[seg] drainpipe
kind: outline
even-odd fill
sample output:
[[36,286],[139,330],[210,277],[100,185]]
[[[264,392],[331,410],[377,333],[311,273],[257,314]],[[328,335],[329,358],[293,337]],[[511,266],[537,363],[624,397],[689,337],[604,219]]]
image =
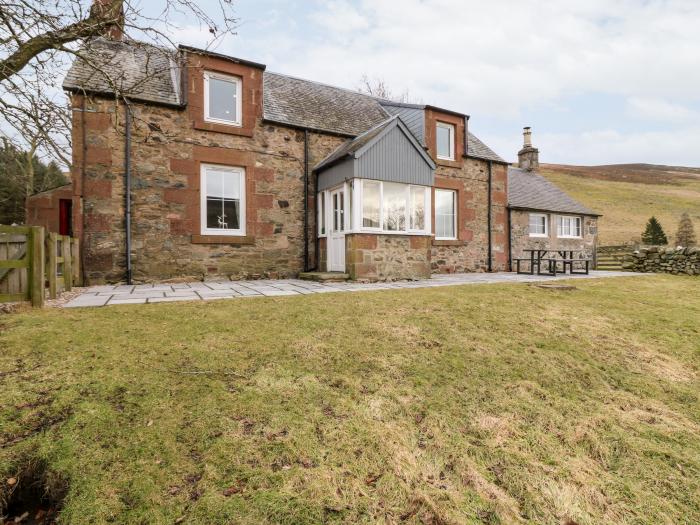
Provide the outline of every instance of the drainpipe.
[[508,255],[509,253],[508,262],[508,267],[509,271],[513,271],[512,268],[512,209],[508,207],[507,221],[508,239]]
[[87,276],[86,265],[86,248],[85,217],[86,213],[85,206],[85,191],[84,189],[86,177],[87,134],[86,127],[86,119],[85,115],[86,109],[86,95],[84,92],[81,97],[81,153],[80,196],[80,208],[82,216],[81,221],[80,246],[80,268],[82,275],[84,285],[89,284]]
[[131,119],[132,121],[131,108],[127,99],[125,101],[125,141],[124,154],[125,202],[125,231],[126,281],[128,285],[132,285],[131,245],[131,164],[130,160],[131,152]]
[[304,263],[303,267],[305,272],[309,272],[309,254],[308,239],[309,235],[308,228],[308,192],[309,174],[308,170],[309,160],[309,132],[305,128],[304,133],[304,204],[303,208],[304,212],[303,224],[304,230]]
[[488,211],[487,215],[488,233],[488,272],[493,272],[492,257],[492,161],[488,160]]

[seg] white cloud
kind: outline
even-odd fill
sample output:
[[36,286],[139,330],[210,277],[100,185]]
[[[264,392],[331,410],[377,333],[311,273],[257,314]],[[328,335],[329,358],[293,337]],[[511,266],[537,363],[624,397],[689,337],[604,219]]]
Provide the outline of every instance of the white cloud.
[[683,105],[656,98],[636,97],[632,97],[627,100],[627,110],[631,117],[670,122],[684,122],[692,120],[700,120],[700,114]]

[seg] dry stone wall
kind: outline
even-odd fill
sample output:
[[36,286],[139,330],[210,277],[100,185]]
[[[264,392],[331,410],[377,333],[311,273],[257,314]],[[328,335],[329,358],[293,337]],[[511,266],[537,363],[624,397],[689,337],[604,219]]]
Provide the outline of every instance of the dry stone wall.
[[700,275],[700,248],[668,248],[651,247],[638,250],[632,254],[625,257],[623,263],[623,269],[641,272],[680,274],[695,275],[696,276]]

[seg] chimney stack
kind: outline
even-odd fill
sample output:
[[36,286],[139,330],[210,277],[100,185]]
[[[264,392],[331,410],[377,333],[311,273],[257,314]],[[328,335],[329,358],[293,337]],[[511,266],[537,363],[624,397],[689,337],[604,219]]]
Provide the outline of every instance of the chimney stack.
[[523,148],[518,153],[519,167],[527,171],[532,171],[539,168],[539,150],[532,145],[532,133],[530,127],[525,127],[523,131],[524,143]]
[[92,14],[97,14],[106,18],[109,22],[101,36],[114,40],[122,40],[124,35],[124,13],[123,0],[94,0],[91,8]]

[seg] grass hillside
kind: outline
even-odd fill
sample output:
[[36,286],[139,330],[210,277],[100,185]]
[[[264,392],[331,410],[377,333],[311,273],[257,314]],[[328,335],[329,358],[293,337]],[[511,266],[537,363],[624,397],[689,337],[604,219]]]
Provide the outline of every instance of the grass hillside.
[[552,291],[529,285],[491,285],[234,300],[203,304],[152,305],[32,312],[0,318],[0,511],[7,500],[11,517],[22,511],[16,495],[38,487],[62,502],[60,523],[182,524],[508,524],[579,525],[700,523],[700,325],[700,280],[691,277],[647,276],[574,282],[577,291]]
[[695,226],[696,233],[700,238],[700,168],[691,168],[637,164],[584,167],[577,166],[542,164],[540,172],[576,199],[603,215],[600,226],[600,245],[614,245],[638,242],[648,219],[653,215],[659,219],[671,243],[673,244],[681,213],[688,211]]

